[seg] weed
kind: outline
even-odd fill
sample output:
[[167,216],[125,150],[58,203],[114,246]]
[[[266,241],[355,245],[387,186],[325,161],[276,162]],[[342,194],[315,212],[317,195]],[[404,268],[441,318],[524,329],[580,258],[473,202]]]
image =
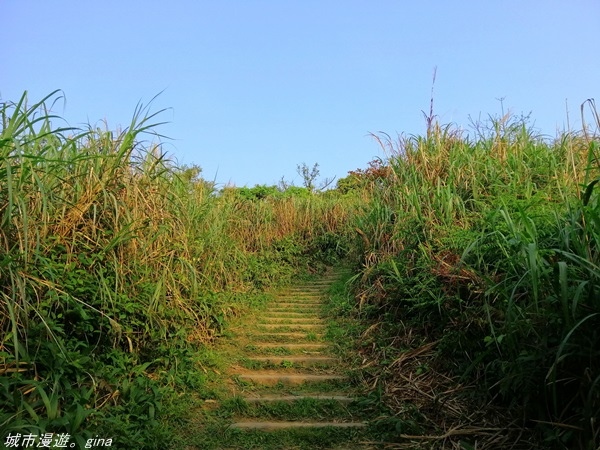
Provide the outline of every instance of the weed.
[[[350,250],[357,272],[351,280],[361,316],[372,322],[376,335],[372,338],[380,368],[373,369],[373,376],[380,378],[405,358],[396,343],[407,345],[407,355],[438,347],[437,357],[429,356],[408,366],[415,380],[428,380],[442,368],[446,374],[479,385],[478,398],[505,408],[512,416],[527,418],[522,424],[561,424],[559,431],[551,434],[557,445],[589,447],[598,446],[598,434],[592,418],[600,409],[596,380],[600,379],[597,349],[599,273],[598,246],[598,144],[594,135],[567,134],[550,143],[528,130],[525,117],[514,120],[508,116],[475,126],[475,140],[468,139],[462,131],[429,123],[427,137],[402,137],[396,141],[385,135],[374,136],[390,156],[370,169],[353,173],[345,188],[359,190],[369,200],[355,221],[358,234]],[[387,383],[406,383],[406,374],[396,374]],[[337,311],[349,311],[350,307],[338,303]],[[419,384],[415,389],[428,389]]]
[[205,348],[215,338],[229,333],[227,322],[250,307],[261,307],[269,298],[259,291],[287,283],[324,255],[312,256],[309,251],[329,233],[348,235],[346,210],[341,210],[334,199],[320,194],[309,195],[293,190],[250,197],[237,187],[217,192],[213,183],[202,179],[200,167],[175,166],[159,145],[143,143],[146,136],[158,136],[160,112],[151,112],[148,106],[137,105],[130,126],[117,132],[90,127],[79,129],[53,126],[62,120],[49,112],[61,96],[58,91],[29,106],[26,92],[17,102],[0,102],[0,239],[3,251],[0,257],[0,436],[11,430],[71,432],[80,440],[108,429],[123,448],[143,448],[169,443],[168,432],[159,426],[163,400],[171,389],[196,389],[206,398],[216,395],[205,386],[223,370],[221,358]]

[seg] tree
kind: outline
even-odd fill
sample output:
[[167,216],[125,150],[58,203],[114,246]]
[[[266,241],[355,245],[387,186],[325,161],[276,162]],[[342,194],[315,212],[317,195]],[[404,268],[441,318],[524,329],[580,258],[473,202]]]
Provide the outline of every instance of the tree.
[[315,188],[314,184],[316,180],[320,173],[318,167],[318,163],[315,163],[311,170],[306,163],[302,163],[297,165],[297,173],[301,176],[303,180],[303,184],[308,190],[312,192]]
[[[315,163],[311,169],[306,163],[302,163],[297,165],[297,172],[302,178],[304,187],[308,189],[310,192],[314,192],[316,188],[315,183],[320,173],[319,168],[319,164]],[[320,185],[318,189],[323,190],[327,188],[334,180],[336,178],[332,179],[326,178]]]

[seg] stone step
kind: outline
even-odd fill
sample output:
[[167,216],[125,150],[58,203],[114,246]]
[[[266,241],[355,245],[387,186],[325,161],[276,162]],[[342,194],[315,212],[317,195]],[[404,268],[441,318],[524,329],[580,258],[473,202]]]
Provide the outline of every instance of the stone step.
[[296,364],[333,364],[339,362],[337,358],[326,356],[314,356],[310,355],[296,356],[289,355],[291,356],[256,356],[248,357],[247,359],[252,361],[265,362],[269,362],[273,364],[280,364],[284,362],[288,362]]
[[300,292],[302,291],[294,292],[293,291],[285,294],[280,294],[274,297],[277,298],[305,298],[315,300],[322,300],[325,295],[320,292],[316,291],[312,292]]
[[310,298],[321,299],[327,295],[321,290],[292,290],[284,293],[277,294],[275,298],[286,297],[291,297]]
[[297,317],[264,317],[261,319],[265,322],[259,322],[259,325],[272,324],[288,324],[292,325],[299,324],[317,324],[323,321],[318,318],[314,318],[306,317],[308,318],[301,317],[295,318]]
[[246,350],[246,357],[257,356],[331,356],[332,347],[328,344],[322,341],[306,340],[290,340],[284,341],[270,340],[256,341],[252,342]]
[[287,403],[291,403],[296,401],[309,400],[313,400],[334,401],[342,403],[351,403],[357,400],[356,398],[343,395],[329,394],[308,394],[304,395],[266,395],[255,397],[242,397],[248,403],[284,402]]
[[290,309],[299,308],[310,308],[315,309],[316,306],[321,306],[324,304],[320,302],[311,303],[301,302],[303,303],[297,302],[274,302],[269,305],[269,309],[274,308],[292,308]]
[[[305,339],[309,337],[309,333],[305,332],[257,332],[252,335],[253,338],[257,338],[262,340],[275,339],[287,339],[285,338],[294,339]],[[310,335],[315,337],[319,339],[323,337],[323,333],[316,333],[310,332]]]
[[304,286],[294,286],[284,290],[281,291],[277,294],[282,294],[299,293],[303,294],[307,293],[322,292],[324,288],[322,286],[316,287],[312,285],[308,285]]
[[[327,298],[327,291],[339,275],[330,273],[326,277],[314,282],[307,281],[275,294],[274,298],[240,330],[245,333],[240,364],[229,368],[228,372],[237,382],[249,383],[241,387],[245,397],[238,397],[250,406],[245,417],[241,409],[230,428],[265,433],[289,429],[302,428],[306,430],[295,432],[312,436],[320,428],[347,428],[333,433],[341,435],[339,442],[330,448],[338,450],[362,449],[357,439],[367,425],[361,411],[355,411],[353,406],[343,407],[357,400],[353,395],[355,390],[349,386],[339,359],[334,356],[332,346],[324,340],[327,322],[323,316],[323,307]],[[289,416],[284,405],[267,405],[279,402],[290,404],[290,409],[317,406],[328,409],[325,419],[316,413],[300,420],[286,420]],[[252,415],[265,415],[263,420]]]
[[310,298],[322,299],[328,296],[323,290],[291,290],[293,291],[288,291],[284,293],[275,294],[275,298],[286,297]]
[[317,303],[322,304],[326,302],[325,298],[321,296],[315,297],[307,297],[291,296],[286,297],[277,297],[269,301],[272,302],[296,302]]
[[272,431],[296,428],[322,428],[326,427],[341,428],[363,428],[367,426],[367,422],[319,422],[297,421],[261,421],[246,420],[242,421],[239,421],[231,425],[231,428],[238,429]]
[[273,313],[278,314],[296,314],[296,317],[306,317],[310,318],[312,317],[316,317],[320,318],[320,311],[313,308],[307,309],[299,308],[295,309],[283,308],[278,308],[270,311]]
[[273,307],[266,311],[267,314],[282,314],[299,315],[305,317],[315,317],[319,316],[321,312],[319,308],[312,307],[310,308],[300,308],[278,307]]
[[293,318],[316,319],[321,319],[321,316],[312,312],[300,312],[290,311],[286,309],[279,311],[267,310],[261,314],[260,318],[278,318],[276,319],[285,318]]
[[280,348],[299,351],[300,350],[324,350],[330,348],[330,346],[326,344],[322,343],[253,343],[254,347],[267,349],[272,348]]
[[[264,316],[258,320],[264,321],[261,323],[320,323],[324,323],[322,318],[316,316],[306,315],[296,315],[291,317],[287,316]],[[292,319],[292,322],[280,322],[283,321],[287,321]]]
[[348,379],[344,375],[324,374],[309,374],[293,373],[270,371],[261,371],[259,372],[249,372],[238,374],[239,379],[252,382],[263,385],[274,385],[280,383],[287,385],[297,385],[307,383],[314,383],[332,381],[340,381]]
[[283,322],[279,323],[265,323],[257,324],[257,327],[268,330],[275,329],[287,328],[297,330],[323,330],[326,326],[323,324],[317,324],[311,323],[313,324],[301,323],[290,323]]
[[294,297],[280,297],[273,300],[270,304],[282,302],[284,303],[303,304],[322,304],[324,303],[323,299],[317,298],[310,298],[302,297],[304,298]]

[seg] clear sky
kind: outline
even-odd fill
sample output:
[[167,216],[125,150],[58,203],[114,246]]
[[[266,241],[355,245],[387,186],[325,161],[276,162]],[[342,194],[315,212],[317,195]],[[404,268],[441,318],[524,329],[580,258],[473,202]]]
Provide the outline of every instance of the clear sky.
[[579,105],[588,98],[600,99],[600,2],[596,0],[455,0],[404,1],[398,0],[100,0],[0,0],[0,99],[15,102],[27,89],[31,103],[60,88],[67,99],[54,109],[74,127],[85,123],[112,128],[128,125],[138,102],[147,103],[162,90],[151,110],[169,108],[160,119],[170,122],[157,130],[171,138],[163,148],[181,164],[200,164],[205,178],[235,185],[275,184],[282,178],[302,184],[295,167],[300,163],[319,163],[322,177],[344,177],[350,169],[364,168],[371,159],[384,156],[368,133],[373,132],[420,134],[426,129],[421,110],[428,110],[433,69],[437,66],[433,107],[441,122],[468,128],[469,119],[501,114],[501,106],[517,115],[530,113],[535,128],[551,137],[566,126],[568,108],[571,128],[580,128]]

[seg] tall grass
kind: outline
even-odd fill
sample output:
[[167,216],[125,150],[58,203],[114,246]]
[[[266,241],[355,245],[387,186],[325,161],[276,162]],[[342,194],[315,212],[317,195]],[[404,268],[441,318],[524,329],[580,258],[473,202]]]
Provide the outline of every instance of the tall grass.
[[182,354],[175,349],[208,343],[218,331],[224,317],[243,307],[239,293],[256,291],[291,280],[293,275],[317,265],[316,252],[322,256],[342,242],[336,237],[347,232],[347,214],[341,211],[334,198],[317,195],[247,200],[234,189],[217,192],[213,184],[202,179],[198,167],[176,167],[158,145],[147,142],[157,136],[160,112],[152,113],[148,106],[138,105],[129,126],[120,132],[93,128],[81,129],[54,126],[62,120],[49,111],[60,98],[58,91],[29,106],[26,93],[16,102],[0,103],[0,334],[0,434],[3,438],[9,432],[73,432],[80,440],[100,429],[122,436],[121,444],[141,449],[140,442],[162,442],[156,423],[161,394],[161,372],[175,371]]
[[405,334],[407,322],[427,340],[438,343],[438,364],[466,381],[477,382],[495,403],[508,407],[524,426],[540,425],[540,433],[549,445],[595,449],[600,442],[600,431],[596,422],[600,412],[600,334],[599,207],[597,187],[600,173],[598,136],[588,127],[585,133],[566,133],[551,141],[533,133],[524,119],[504,117],[477,125],[471,134],[433,123],[426,136],[374,136],[390,157],[380,165],[391,169],[376,187],[366,185],[373,199],[356,223],[359,232],[356,247],[360,270],[355,280],[362,307],[381,320],[401,320]]

